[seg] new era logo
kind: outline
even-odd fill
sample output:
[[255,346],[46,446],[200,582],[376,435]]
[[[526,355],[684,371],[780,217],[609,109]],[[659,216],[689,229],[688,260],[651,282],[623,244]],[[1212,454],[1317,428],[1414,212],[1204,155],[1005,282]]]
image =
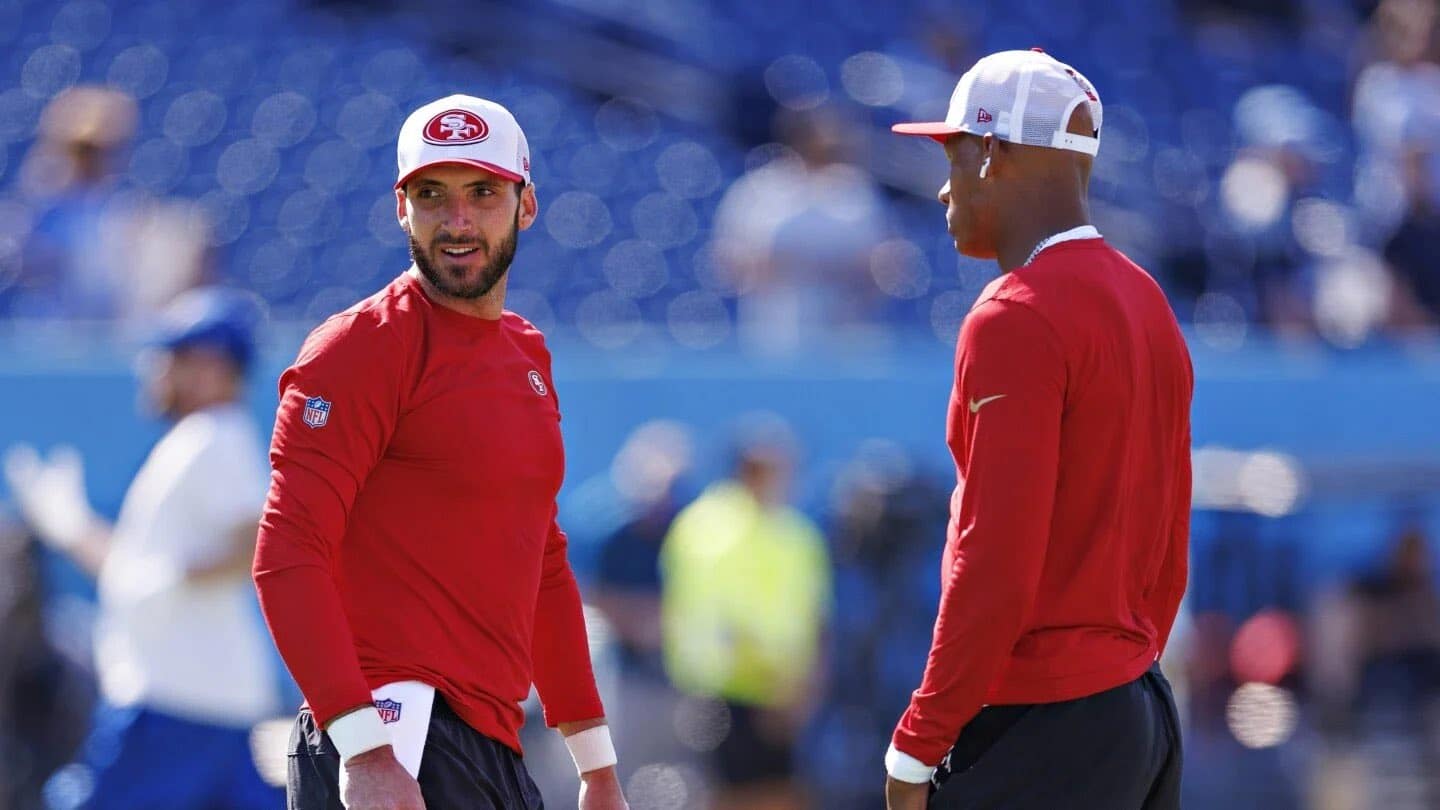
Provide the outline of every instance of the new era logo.
[[991,114],[983,108],[979,108],[977,114],[977,123],[988,123],[993,121],[993,118]]
[[313,429],[321,428],[327,424],[332,405],[329,401],[319,396],[306,398],[303,416],[303,422]]
[[373,702],[382,720],[386,724],[391,724],[399,721],[401,714],[402,703],[388,699],[384,699]]

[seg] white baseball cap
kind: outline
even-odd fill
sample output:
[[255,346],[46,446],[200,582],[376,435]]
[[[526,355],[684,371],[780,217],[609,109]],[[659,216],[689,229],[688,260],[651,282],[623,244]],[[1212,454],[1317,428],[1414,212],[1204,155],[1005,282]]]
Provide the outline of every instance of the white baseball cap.
[[455,164],[473,166],[514,182],[530,184],[530,159],[527,139],[513,115],[500,104],[476,97],[457,94],[433,101],[412,112],[401,127],[397,147],[398,177],[394,188],[399,188],[417,172],[427,167],[442,164]]
[[[899,134],[928,136],[942,142],[955,133],[981,134],[992,133],[998,138],[1014,143],[1070,150],[1092,155],[1097,154],[1103,107],[1094,86],[1075,69],[1036,48],[998,52],[984,57],[961,77],[952,96],[945,122],[895,124],[891,130]],[[1087,104],[1094,127],[1094,137],[1066,132],[1072,113],[1082,103]]]

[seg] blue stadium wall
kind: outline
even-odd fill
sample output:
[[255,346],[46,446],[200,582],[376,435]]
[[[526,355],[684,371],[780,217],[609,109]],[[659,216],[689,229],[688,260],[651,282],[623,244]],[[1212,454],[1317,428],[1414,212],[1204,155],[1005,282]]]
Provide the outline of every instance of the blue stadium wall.
[[[895,441],[937,476],[950,476],[943,434],[952,353],[937,342],[907,345],[863,356],[816,353],[786,360],[765,360],[722,351],[695,353],[666,348],[603,352],[562,339],[552,342],[568,455],[568,476],[562,503],[582,573],[592,544],[613,515],[593,502],[609,489],[598,484],[628,431],[651,418],[677,419],[697,429],[701,481],[722,473],[730,424],[745,411],[768,409],[791,419],[806,449],[796,498],[810,511],[823,514],[832,473],[867,439]],[[1440,457],[1440,348],[1378,348],[1344,352],[1254,344],[1228,353],[1195,348],[1194,443],[1246,450],[1269,449],[1293,455],[1307,466],[1376,471],[1435,468]],[[68,441],[84,453],[92,498],[101,511],[114,514],[127,482],[165,426],[136,412],[138,392],[128,351],[79,347],[61,353],[30,340],[0,341],[0,448],[21,440],[44,447]],[[1299,515],[1256,523],[1256,536],[1278,535],[1299,546],[1306,571],[1321,577],[1372,560],[1393,526],[1397,503],[1418,504],[1423,517],[1436,526],[1435,490],[1421,481],[1367,481],[1315,492]],[[289,340],[270,349],[253,380],[249,397],[256,415],[267,428],[273,416],[276,378],[295,351]],[[1229,524],[1201,515],[1196,524],[1198,546]]]

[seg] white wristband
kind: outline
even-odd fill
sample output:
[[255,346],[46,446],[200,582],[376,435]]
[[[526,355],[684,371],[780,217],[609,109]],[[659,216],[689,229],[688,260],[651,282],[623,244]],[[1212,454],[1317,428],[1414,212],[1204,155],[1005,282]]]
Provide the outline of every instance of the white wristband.
[[326,731],[339,753],[342,764],[357,755],[392,743],[390,736],[377,710],[371,705],[344,715],[330,723]]
[[579,774],[614,766],[618,760],[607,725],[599,725],[565,737],[565,743],[574,761]]
[[916,758],[898,750],[892,742],[887,751],[885,757],[885,764],[888,775],[898,781],[916,784],[925,783],[930,781],[936,769],[932,766],[928,766]]

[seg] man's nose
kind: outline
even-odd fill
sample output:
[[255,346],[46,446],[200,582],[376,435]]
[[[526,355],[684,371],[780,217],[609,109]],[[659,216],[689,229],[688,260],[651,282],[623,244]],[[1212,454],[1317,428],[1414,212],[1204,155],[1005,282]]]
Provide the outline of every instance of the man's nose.
[[445,224],[450,231],[462,231],[468,229],[473,223],[470,207],[467,200],[461,197],[453,197],[447,201],[445,208]]
[[941,204],[948,207],[951,195],[951,187],[948,179],[938,192],[938,199]]

